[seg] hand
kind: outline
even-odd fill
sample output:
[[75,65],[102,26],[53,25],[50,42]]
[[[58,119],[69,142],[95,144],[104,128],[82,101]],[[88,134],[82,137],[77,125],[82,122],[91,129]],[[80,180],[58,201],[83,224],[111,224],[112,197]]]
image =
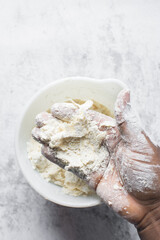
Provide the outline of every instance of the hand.
[[[88,184],[94,188],[99,196],[118,213],[137,226],[143,238],[146,228],[160,219],[160,214],[156,214],[160,208],[160,149],[152,143],[141,127],[137,117],[130,104],[130,95],[128,91],[124,90],[118,96],[115,106],[115,114],[117,126],[114,126],[115,120],[108,117],[102,114],[89,110],[89,113],[98,126],[100,131],[106,131],[106,136],[104,141],[109,152],[109,156],[106,159],[106,167],[98,170],[96,173],[92,172],[87,176],[80,171],[80,169],[68,169],[88,181]],[[41,138],[41,127],[47,123],[47,119],[52,118],[57,118],[63,121],[71,118],[75,114],[76,110],[73,104],[62,104],[58,105],[54,104],[52,110],[52,115],[48,113],[43,113],[37,116],[37,127],[33,131],[33,137],[37,140],[44,144],[42,150],[42,154],[50,160],[64,168],[66,165],[61,159],[57,159],[55,150],[49,148],[49,142]],[[107,127],[101,123],[108,121],[113,122],[113,127]]]

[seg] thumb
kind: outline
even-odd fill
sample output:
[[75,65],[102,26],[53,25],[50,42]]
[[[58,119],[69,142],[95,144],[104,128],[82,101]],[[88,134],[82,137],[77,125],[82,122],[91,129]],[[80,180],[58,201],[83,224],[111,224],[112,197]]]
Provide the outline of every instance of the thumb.
[[118,96],[115,105],[115,115],[116,121],[122,137],[126,142],[130,142],[134,140],[137,140],[138,136],[142,133],[142,128],[141,130],[140,122],[139,118],[136,113],[132,107],[130,103],[130,91],[127,89],[125,89],[121,91]]

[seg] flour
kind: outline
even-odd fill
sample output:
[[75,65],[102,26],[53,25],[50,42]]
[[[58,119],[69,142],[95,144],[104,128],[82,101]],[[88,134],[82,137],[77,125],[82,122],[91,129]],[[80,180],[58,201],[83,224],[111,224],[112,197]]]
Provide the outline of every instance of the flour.
[[37,142],[33,139],[31,138],[29,142],[27,143],[27,147],[28,157],[31,162],[33,169],[37,170],[44,179],[57,185],[61,186],[63,191],[68,194],[75,196],[83,195],[87,195],[94,194],[93,190],[91,190],[85,182],[72,173],[67,171],[66,171],[55,164],[46,159],[41,153],[41,144]]
[[[55,157],[62,160],[60,161],[65,165],[65,169],[73,171],[76,169],[80,170],[85,179],[90,176],[91,172],[95,172],[101,167],[102,170],[105,169],[108,164],[108,160],[109,154],[107,149],[103,142],[106,136],[106,131],[100,131],[99,128],[98,123],[92,119],[92,111],[88,110],[93,106],[93,102],[90,100],[81,105],[73,102],[72,107],[73,108],[69,108],[72,113],[68,112],[64,116],[65,109],[68,110],[67,105],[71,103],[63,104],[63,112],[61,107],[57,104],[53,105],[52,112],[53,108],[57,118],[48,119],[45,123],[45,125],[41,127],[40,138],[44,141],[48,143],[49,147],[55,151]],[[102,125],[109,126],[113,126],[113,123],[110,121],[105,121]]]
[[76,171],[80,173],[82,178],[86,180],[90,177],[90,174],[100,169],[104,171],[108,163],[109,155],[107,148],[103,142],[106,136],[106,132],[98,130],[102,127],[115,126],[115,122],[112,122],[109,118],[98,126],[97,119],[93,120],[93,113],[91,109],[95,109],[101,111],[99,107],[102,107],[104,113],[109,111],[102,105],[89,100],[82,104],[79,104],[70,99],[70,103],[56,103],[51,108],[52,114],[49,112],[45,112],[37,115],[36,120],[36,124],[38,127],[36,130],[39,138],[42,142],[47,144],[54,152],[54,156],[62,162],[65,167],[65,170],[59,167],[44,157],[41,153],[41,144],[32,139],[28,144],[28,156],[31,161],[33,168],[39,171],[42,177],[63,187],[63,191],[68,194],[74,195],[76,196],[84,194],[93,194],[93,192],[84,181],[79,178],[69,171]]

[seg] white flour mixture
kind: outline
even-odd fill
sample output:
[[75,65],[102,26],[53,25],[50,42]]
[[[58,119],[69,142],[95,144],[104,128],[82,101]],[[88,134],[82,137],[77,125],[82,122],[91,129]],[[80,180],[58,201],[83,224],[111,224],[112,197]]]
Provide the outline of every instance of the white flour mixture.
[[[106,133],[104,131],[100,131],[95,121],[92,121],[92,114],[88,113],[87,109],[93,109],[104,113],[108,113],[108,111],[104,106],[89,100],[82,105],[72,102],[73,106],[74,114],[70,114],[68,113],[67,117],[59,119],[57,118],[50,118],[44,122],[44,126],[41,127],[41,138],[48,143],[50,147],[55,151],[55,156],[63,162],[65,166],[65,170],[61,168],[56,165],[45,158],[41,153],[41,144],[32,139],[29,141],[27,150],[29,158],[32,164],[33,168],[39,171],[42,177],[49,181],[53,182],[58,185],[62,186],[64,191],[69,194],[77,196],[80,195],[93,193],[86,183],[70,172],[66,170],[74,168],[82,169],[82,171],[85,175],[89,175],[91,171],[96,171],[100,166],[106,168],[106,160],[108,157],[108,151],[102,143]],[[106,122],[102,124],[108,126],[109,126],[110,122]],[[59,104],[54,104],[52,108],[55,106],[57,108]]]
[[73,196],[86,195],[92,194],[94,193],[88,186],[85,182],[76,176],[72,173],[61,168],[55,164],[46,159],[41,153],[41,144],[37,142],[33,139],[31,138],[29,142],[27,143],[27,147],[28,157],[31,162],[33,169],[37,170],[41,175],[42,177],[48,181],[58,185],[62,187],[63,191],[68,194],[75,195]]

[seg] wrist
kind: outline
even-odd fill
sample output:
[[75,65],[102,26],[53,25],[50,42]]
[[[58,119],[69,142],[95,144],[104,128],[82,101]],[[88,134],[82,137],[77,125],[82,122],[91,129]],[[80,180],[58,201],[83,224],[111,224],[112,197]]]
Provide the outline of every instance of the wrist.
[[160,238],[160,204],[155,204],[158,206],[155,206],[149,211],[147,213],[144,217],[140,222],[140,223],[136,225],[137,230],[139,235],[142,240],[152,240],[150,239],[159,240]]

